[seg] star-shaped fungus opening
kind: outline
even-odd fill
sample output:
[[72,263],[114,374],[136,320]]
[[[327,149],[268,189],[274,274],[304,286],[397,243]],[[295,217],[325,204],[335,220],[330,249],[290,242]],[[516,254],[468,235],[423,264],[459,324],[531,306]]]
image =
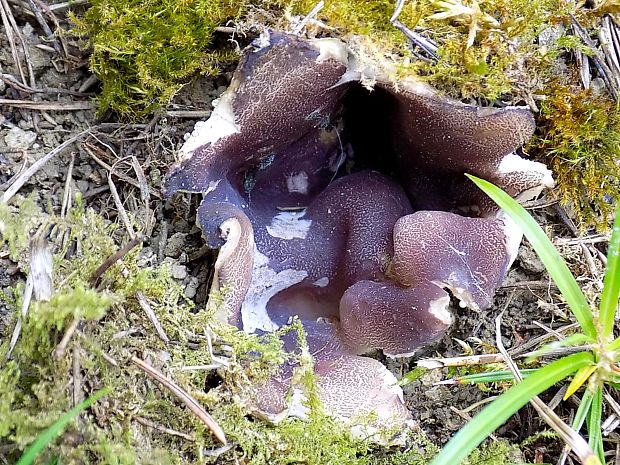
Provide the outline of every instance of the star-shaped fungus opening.
[[[337,39],[305,40],[293,35],[273,32],[263,34],[244,53],[227,91],[223,94],[208,121],[199,123],[181,150],[181,162],[170,170],[166,184],[167,193],[186,191],[204,194],[197,216],[209,246],[220,249],[215,268],[213,291],[227,290],[218,317],[247,331],[272,331],[298,316],[303,323],[315,364],[319,394],[329,412],[348,420],[371,413],[377,427],[401,425],[410,418],[395,379],[380,362],[360,355],[376,348],[391,356],[405,356],[441,337],[452,322],[449,291],[462,305],[481,310],[488,307],[515,256],[522,232],[491,205],[463,174],[467,172],[488,179],[518,198],[530,198],[554,184],[549,171],[541,164],[523,159],[514,152],[532,135],[535,125],[529,110],[520,107],[478,108],[443,97],[425,84],[411,78],[397,78],[388,64],[370,63]],[[300,409],[291,393],[292,364],[255,391],[256,412],[274,420]],[[289,350],[295,350],[295,343],[288,340]]]

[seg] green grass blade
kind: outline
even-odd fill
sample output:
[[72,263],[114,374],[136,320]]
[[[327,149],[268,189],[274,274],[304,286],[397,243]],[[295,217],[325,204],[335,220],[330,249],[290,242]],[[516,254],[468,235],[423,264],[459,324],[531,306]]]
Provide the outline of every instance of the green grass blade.
[[449,442],[430,464],[433,465],[455,465],[459,463],[492,432],[504,423],[533,397],[583,367],[595,362],[592,353],[584,352],[567,356],[544,367],[507,391],[482,410],[479,414],[466,424]]
[[607,348],[608,350],[612,351],[616,351],[620,349],[620,337],[618,337],[611,342]]
[[602,413],[602,400],[603,396],[602,391],[602,387],[597,387],[593,395],[592,401],[587,419],[589,444],[592,449],[597,455],[602,465],[605,463],[603,443],[601,427]]
[[517,202],[500,188],[485,180],[466,174],[473,182],[499,205],[516,223],[522,229],[525,236],[529,241],[543,263],[549,274],[557,286],[586,335],[592,337],[596,337],[596,331],[593,321],[593,315],[587,300],[566,264],[545,233],[531,215]]
[[601,328],[602,336],[605,340],[612,335],[614,320],[620,293],[620,205],[617,209],[611,237],[608,248],[607,263],[606,272],[604,278],[604,286],[600,301],[599,320]]
[[86,409],[95,402],[110,392],[110,388],[107,387],[100,390],[66,413],[61,416],[55,423],[38,435],[36,439],[24,452],[16,464],[17,465],[28,465],[32,464],[45,447],[59,435],[70,421],[74,419],[80,412]]
[[[460,376],[456,376],[451,380],[458,384],[472,383],[470,384],[479,383],[509,381],[514,380],[514,376],[510,370],[499,370],[497,371],[493,371]],[[524,369],[519,371],[524,379],[539,369]]]
[[590,410],[594,394],[590,389],[585,389],[584,393],[574,418],[571,426],[575,431],[579,432]]

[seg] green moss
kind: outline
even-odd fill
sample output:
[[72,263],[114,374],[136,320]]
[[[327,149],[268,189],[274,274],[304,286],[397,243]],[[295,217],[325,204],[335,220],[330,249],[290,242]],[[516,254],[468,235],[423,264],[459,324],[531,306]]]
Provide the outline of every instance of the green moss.
[[214,28],[237,16],[243,3],[230,0],[202,0],[198,1],[156,0],[143,1],[133,0],[94,0],[83,18],[74,18],[76,26],[73,32],[87,37],[92,50],[90,63],[93,71],[102,81],[103,89],[99,100],[101,112],[111,109],[125,116],[139,116],[147,114],[159,105],[164,104],[197,72],[208,74],[216,74],[222,65],[228,63],[235,58],[234,50],[229,47],[218,49],[213,48]]
[[512,464],[523,463],[523,460],[519,451],[518,447],[503,440],[498,440],[482,446],[475,450],[463,463],[463,465],[508,465]]
[[429,36],[435,40],[439,48],[437,53],[439,57],[438,62],[416,63],[414,68],[436,87],[458,98],[483,98],[490,101],[509,95],[519,97],[519,92],[530,92],[548,76],[557,46],[553,44],[544,50],[534,42],[541,32],[562,22],[568,14],[566,3],[559,0],[486,0],[466,2],[455,0],[444,1],[432,0],[423,0],[413,3],[417,20],[408,26],[426,30]]
[[0,201],[0,247],[4,244],[8,244],[9,258],[14,261],[18,261],[23,250],[27,248],[28,242],[31,235],[31,231],[40,224],[44,215],[42,211],[32,197],[19,200],[20,207],[18,212],[12,212],[12,208]]
[[531,151],[552,169],[558,185],[557,190],[560,199],[564,204],[571,203],[582,228],[593,224],[603,227],[607,227],[609,215],[613,212],[614,206],[620,199],[620,167],[617,162],[620,155],[620,105],[604,96],[596,96],[589,92],[559,85],[547,89],[546,99],[542,101],[539,125],[541,133],[531,142]]

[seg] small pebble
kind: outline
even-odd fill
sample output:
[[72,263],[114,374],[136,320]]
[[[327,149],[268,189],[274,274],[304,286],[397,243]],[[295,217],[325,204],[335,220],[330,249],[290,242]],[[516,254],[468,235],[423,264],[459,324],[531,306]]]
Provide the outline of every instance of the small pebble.
[[173,264],[171,270],[172,277],[175,279],[182,280],[186,278],[188,274],[186,266],[177,264]]
[[24,130],[18,127],[14,127],[10,129],[5,137],[5,142],[7,146],[11,149],[20,151],[22,150],[26,150],[33,144],[37,137],[37,135],[35,132],[29,131]]
[[185,245],[185,233],[178,232],[170,236],[164,250],[165,256],[170,257],[177,258],[181,253]]

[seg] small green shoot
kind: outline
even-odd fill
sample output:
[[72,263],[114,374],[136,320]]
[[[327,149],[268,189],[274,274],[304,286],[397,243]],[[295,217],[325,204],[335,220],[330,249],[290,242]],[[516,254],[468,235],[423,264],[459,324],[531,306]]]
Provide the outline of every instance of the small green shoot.
[[91,406],[91,405],[110,392],[110,388],[107,387],[100,390],[63,415],[53,424],[41,433],[33,443],[24,452],[16,464],[17,465],[28,465],[32,464],[49,443],[53,441],[64,429],[69,422],[75,418],[78,414]]
[[568,388],[567,397],[577,392],[580,387],[588,383],[572,427],[578,431],[585,420],[591,450],[581,455],[583,462],[589,465],[605,463],[601,427],[603,404],[603,385],[613,383],[617,376],[617,365],[620,360],[620,338],[612,340],[614,323],[620,289],[620,207],[617,212],[609,245],[607,266],[601,300],[598,312],[593,313],[589,303],[564,261],[542,229],[525,209],[506,193],[489,182],[470,175],[466,175],[488,195],[516,222],[539,256],[561,293],[580,326],[582,332],[570,337],[572,344],[586,344],[583,352],[563,357],[541,368],[528,372],[528,377],[498,397],[461,429],[435,458],[430,465],[445,465],[459,463],[482,441],[530,400],[554,384],[574,374],[572,381]]

